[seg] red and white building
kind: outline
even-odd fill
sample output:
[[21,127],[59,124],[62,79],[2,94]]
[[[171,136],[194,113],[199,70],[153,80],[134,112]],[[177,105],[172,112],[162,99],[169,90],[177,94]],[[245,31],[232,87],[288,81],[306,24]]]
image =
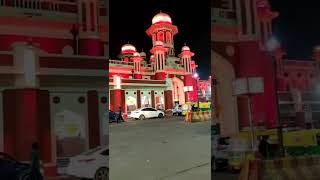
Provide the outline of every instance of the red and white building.
[[[282,49],[280,43],[277,43],[272,36],[272,20],[278,17],[278,13],[272,11],[268,0],[240,0],[236,1],[228,0],[213,0],[212,3],[212,70],[214,83],[213,90],[213,97],[215,113],[216,116],[214,121],[219,122],[223,134],[228,135],[236,133],[240,130],[245,130],[249,127],[247,97],[239,97],[233,96],[232,87],[232,81],[237,78],[256,76],[264,78],[264,84],[265,92],[261,95],[253,96],[253,122],[256,127],[271,129],[278,126],[278,118],[276,102],[276,92],[278,93],[280,114],[281,120],[284,126],[292,126],[305,128],[307,123],[311,123],[313,127],[320,127],[320,102],[320,98],[315,95],[315,90],[319,92],[319,86],[317,82],[319,75],[319,68],[320,52],[319,48],[314,48],[314,61],[308,60],[291,60],[287,59],[285,53]],[[274,79],[274,60],[277,64],[277,72],[276,76],[278,85],[278,89],[276,90]]]
[[122,107],[124,112],[129,112],[137,108],[144,107],[150,107],[166,109],[172,109],[174,103],[184,104],[189,101],[196,102],[198,97],[197,94],[197,80],[194,76],[197,66],[195,62],[192,58],[194,54],[187,45],[182,47],[179,55],[175,57],[174,41],[174,37],[178,32],[178,27],[174,25],[170,16],[164,13],[159,13],[153,17],[151,26],[145,31],[151,40],[153,46],[151,50],[151,57],[146,57],[146,53],[142,52],[138,52],[134,45],[128,44],[123,45],[121,49],[121,60],[109,60],[109,78],[110,110],[117,111],[119,107]]
[[0,150],[10,154],[21,161],[28,161],[32,143],[36,141],[40,143],[41,159],[45,166],[45,174],[53,176],[56,172],[57,159],[67,157],[96,146],[108,143],[108,121],[105,116],[107,109],[107,95],[106,88],[108,45],[108,24],[107,9],[105,1],[91,0],[49,0],[45,1],[33,0],[0,0],[0,110]]

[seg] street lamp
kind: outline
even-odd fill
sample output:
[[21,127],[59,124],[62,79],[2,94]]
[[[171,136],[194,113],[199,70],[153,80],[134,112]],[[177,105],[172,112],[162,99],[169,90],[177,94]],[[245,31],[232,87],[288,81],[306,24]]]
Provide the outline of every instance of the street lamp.
[[193,75],[193,76],[196,80],[196,88],[197,102],[197,106],[198,110],[200,110],[199,103],[198,90],[198,83],[199,75],[195,72]]
[[273,61],[273,75],[275,90],[276,106],[277,110],[278,130],[278,137],[280,153],[281,157],[284,157],[285,153],[284,154],[283,139],[283,133],[282,124],[280,116],[279,102],[278,87],[278,81],[277,77],[278,73],[277,61],[273,54],[272,53],[275,49],[279,48],[279,43],[276,38],[272,37],[274,38],[269,39],[269,42],[268,40],[266,46],[268,53],[269,51],[269,55]]

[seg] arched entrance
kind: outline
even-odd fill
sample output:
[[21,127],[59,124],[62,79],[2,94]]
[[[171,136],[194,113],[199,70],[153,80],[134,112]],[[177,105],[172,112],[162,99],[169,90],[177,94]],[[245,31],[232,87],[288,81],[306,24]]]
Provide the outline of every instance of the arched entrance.
[[238,132],[239,128],[238,127],[238,122],[237,103],[236,98],[233,94],[233,88],[232,83],[235,78],[235,74],[233,66],[224,58],[215,52],[213,51],[211,52],[212,70],[213,74],[216,79],[216,83],[213,89],[217,92],[212,93],[217,97],[214,97],[215,110],[217,115],[216,120],[220,125],[222,135],[230,135]]
[[184,85],[183,81],[178,78],[174,77],[172,80],[172,87],[173,97],[173,101],[178,103],[182,105],[185,104],[185,95],[184,88],[183,90]]

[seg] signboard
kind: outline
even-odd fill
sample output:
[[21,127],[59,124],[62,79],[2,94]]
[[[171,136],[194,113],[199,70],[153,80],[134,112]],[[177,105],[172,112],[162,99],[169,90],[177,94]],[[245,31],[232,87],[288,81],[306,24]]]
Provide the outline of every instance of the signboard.
[[249,86],[249,93],[256,94],[265,92],[264,91],[264,82],[263,78],[259,77],[250,77],[252,78],[248,78]]
[[248,78],[243,78],[237,79],[234,81],[233,82],[233,94],[236,95],[241,95],[256,94],[263,93],[264,91],[264,83],[263,78],[259,77],[252,77]]
[[193,86],[184,86],[183,88],[184,92],[189,92],[193,91]]

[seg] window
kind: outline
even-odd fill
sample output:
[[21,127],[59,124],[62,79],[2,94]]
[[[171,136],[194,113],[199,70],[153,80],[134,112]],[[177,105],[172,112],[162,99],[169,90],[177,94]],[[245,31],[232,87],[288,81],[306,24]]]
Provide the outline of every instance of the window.
[[100,154],[104,156],[109,156],[109,149],[107,149]]

